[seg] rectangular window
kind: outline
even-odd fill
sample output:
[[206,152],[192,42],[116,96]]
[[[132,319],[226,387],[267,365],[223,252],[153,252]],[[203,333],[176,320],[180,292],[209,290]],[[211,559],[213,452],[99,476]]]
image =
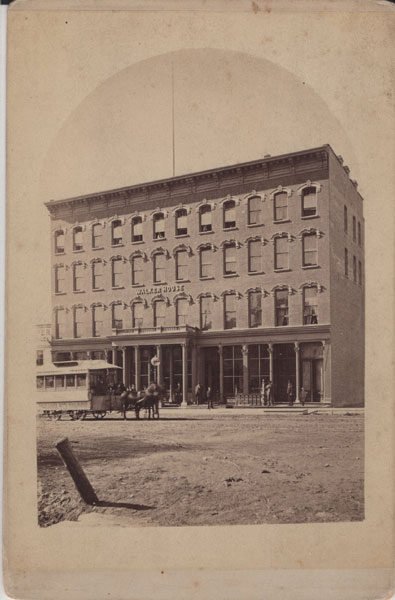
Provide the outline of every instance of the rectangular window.
[[224,247],[224,274],[227,275],[232,274],[236,274],[236,249],[235,245],[229,245]]
[[76,381],[75,380],[75,375],[73,374],[68,374],[70,375],[66,375],[66,387],[69,388],[74,388],[75,386]]
[[276,326],[284,326],[288,325],[288,290],[276,290],[275,295],[275,322]]
[[344,255],[344,269],[345,277],[348,277],[348,252],[347,248],[345,248]]
[[103,333],[103,317],[104,311],[102,306],[94,306],[93,309],[93,337],[100,337]]
[[201,297],[200,302],[200,328],[203,330],[207,330],[212,329],[212,297]]
[[162,214],[156,214],[154,218],[154,239],[164,239],[165,237],[165,230],[164,215]]
[[54,389],[54,376],[52,375],[49,375],[45,376],[45,389]]
[[165,301],[159,300],[154,303],[154,326],[157,327],[161,327],[165,326],[166,315],[165,311],[166,311]]
[[36,365],[38,366],[42,366],[44,363],[44,354],[42,350],[38,350],[36,353]]
[[188,300],[186,299],[178,299],[176,303],[176,325],[183,325],[187,324],[188,306]]
[[65,335],[65,310],[63,309],[57,309],[56,311],[55,324],[55,335],[56,339],[64,339]]
[[83,321],[84,309],[81,307],[76,307],[74,310],[74,338],[81,338],[83,335]]
[[142,328],[143,326],[143,316],[144,306],[142,302],[136,302],[133,304],[132,315],[132,327],[135,328]]
[[83,277],[84,265],[80,264],[75,264],[73,270],[73,291],[83,291],[84,288],[83,283]]
[[135,256],[132,260],[132,284],[135,285],[140,285],[144,283],[143,259],[143,257],[139,256]]
[[362,231],[361,224],[362,223],[358,222],[358,242],[359,246],[362,246]]
[[163,254],[155,254],[154,257],[154,283],[161,283],[165,282],[165,255]]
[[236,217],[235,202],[233,201],[228,201],[228,202],[224,204],[224,229],[227,229],[236,227]]
[[360,260],[358,263],[358,281],[361,286],[362,284],[362,264]]
[[303,266],[314,266],[318,264],[317,253],[317,235],[314,233],[308,234],[303,235]]
[[262,269],[262,244],[261,240],[254,240],[249,242],[248,247],[248,271],[251,273],[260,273]]
[[200,278],[212,277],[212,250],[208,248],[200,250]]
[[55,233],[55,253],[63,253],[64,251],[64,235],[63,231],[59,231]]
[[352,219],[353,231],[353,241],[356,241],[356,218],[354,215]]
[[133,219],[132,224],[132,242],[142,242],[143,240],[142,218],[141,217],[137,217]]
[[289,264],[288,260],[288,241],[287,237],[276,237],[275,240],[275,269],[288,269]]
[[65,293],[65,270],[64,266],[59,266],[55,267],[55,293],[61,294],[60,293]]
[[100,261],[92,263],[92,286],[94,290],[103,289],[103,263]]
[[112,260],[112,287],[122,287],[123,279],[123,261],[120,257],[120,259],[116,259]]
[[348,213],[347,206],[344,206],[344,232],[347,233],[348,231]]
[[287,220],[288,216],[288,196],[286,192],[281,192],[274,195],[274,220],[277,221],[283,220]]
[[117,330],[123,328],[123,304],[119,303],[121,304],[113,304],[112,307],[112,328]]
[[226,294],[224,297],[224,329],[230,329],[235,328],[237,323],[236,314],[236,294]]
[[317,291],[317,287],[305,287],[303,291],[303,321],[305,325],[312,324],[318,324],[318,312]]
[[353,257],[353,278],[354,282],[357,282],[357,260],[355,254]]
[[183,250],[176,253],[176,280],[188,280],[188,252]]
[[317,207],[316,188],[314,187],[304,188],[302,195],[302,216],[305,217],[311,216],[315,216],[317,212]]
[[259,196],[255,196],[248,199],[248,224],[253,225],[260,224],[261,220],[261,199]]
[[209,205],[205,205],[200,208],[200,232],[207,232],[212,231],[212,223],[211,206]]
[[116,246],[117,245],[121,245],[122,243],[122,225],[121,221],[114,221],[112,225],[112,245]]
[[183,235],[187,235],[188,231],[187,226],[187,213],[186,209],[182,209],[177,212],[176,217],[176,235],[179,236]]
[[55,375],[55,389],[64,389],[65,387],[65,376],[63,375]]
[[83,249],[83,237],[82,229],[80,228],[75,228],[73,234],[73,250],[75,251],[79,251]]
[[92,230],[92,248],[97,249],[95,248],[100,248],[103,246],[102,241],[102,225],[99,223],[93,225]]
[[261,291],[256,291],[254,292],[250,292],[248,297],[249,303],[249,327],[262,327],[262,295]]
[[259,393],[261,392],[263,380],[267,383],[270,379],[270,360],[268,348],[266,345],[257,345],[253,344],[248,346],[248,363],[249,385],[249,393]]
[[37,390],[44,390],[44,376],[37,376],[36,379],[36,386]]

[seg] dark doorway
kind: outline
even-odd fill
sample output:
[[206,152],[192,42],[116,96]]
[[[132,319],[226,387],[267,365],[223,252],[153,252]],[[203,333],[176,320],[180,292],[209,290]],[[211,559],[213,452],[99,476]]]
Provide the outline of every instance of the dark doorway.
[[307,393],[306,398],[306,402],[319,402],[322,400],[323,386],[323,368],[322,370],[323,363],[322,359],[302,360],[302,386]]
[[219,393],[220,387],[220,373],[219,356],[217,347],[203,348],[204,364],[204,384],[205,391],[210,386],[212,390],[214,399]]
[[295,399],[296,370],[296,357],[293,344],[276,344],[273,348],[274,353],[273,358],[273,373],[274,399],[274,403],[284,403],[288,402],[287,393],[287,389],[288,379],[292,383]]

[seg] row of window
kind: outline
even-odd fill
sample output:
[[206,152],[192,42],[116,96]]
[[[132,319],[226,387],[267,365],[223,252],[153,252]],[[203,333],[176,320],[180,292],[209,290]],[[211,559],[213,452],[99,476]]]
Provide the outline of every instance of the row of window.
[[[363,281],[362,265],[361,261],[358,261],[358,271],[357,268],[357,257],[353,254],[352,267],[352,277],[354,282],[358,282],[359,285],[362,285]],[[349,278],[349,255],[348,250],[349,249],[345,248],[344,253],[344,271],[345,277]]]
[[[308,267],[318,266],[317,232],[302,234],[302,267]],[[248,241],[248,273],[263,273],[263,247],[261,238]],[[279,270],[287,270],[289,266],[289,238],[285,235],[274,239],[274,269]],[[223,248],[223,276],[237,275],[237,250],[238,244],[234,242],[226,242]],[[199,250],[199,275],[201,279],[214,277],[213,246],[209,244]],[[189,276],[190,254],[189,249],[181,249],[175,252],[175,281],[187,281]],[[131,285],[143,285],[146,281],[146,274],[144,270],[145,255],[141,253],[134,256],[130,259],[131,269]],[[166,283],[166,265],[167,255],[165,251],[158,250],[152,257],[154,283]],[[116,257],[111,260],[111,283],[114,288],[124,286],[125,265],[128,261],[122,257]],[[91,266],[92,289],[97,290],[104,289],[104,262],[96,259]],[[84,291],[84,284],[86,265],[82,263],[76,263],[72,265],[73,287],[74,292]],[[66,292],[66,267],[62,265],[55,265],[55,292],[59,294]]]
[[[303,321],[304,325],[318,324],[318,286],[308,286],[303,289]],[[237,327],[238,315],[240,311],[238,295],[234,293],[226,293],[223,297],[223,329],[232,329]],[[262,314],[262,290],[249,291],[248,298],[248,310],[249,328],[263,327]],[[289,326],[288,301],[289,293],[288,289],[278,289],[274,293],[275,326]],[[204,331],[213,329],[213,303],[215,299],[208,295],[199,298],[200,320],[200,329]],[[139,328],[148,327],[145,301],[137,301],[132,304],[131,311],[131,322],[126,323],[126,327]],[[153,319],[154,327],[164,327],[169,317],[168,312],[168,302],[164,299],[157,299],[153,304]],[[175,300],[175,317],[176,325],[187,325],[190,317],[190,300],[186,297]],[[84,306],[72,308],[73,322],[73,337],[78,338],[83,337],[87,310]],[[99,304],[92,307],[92,336],[97,337],[103,335],[104,313],[105,307]],[[120,303],[114,303],[111,310],[112,328],[120,331],[125,327],[124,318],[124,305]],[[66,310],[59,307],[56,311],[55,326],[55,335],[57,339],[65,338],[66,324]]]
[[[301,197],[301,216],[305,218],[317,216],[317,188],[312,186],[303,189]],[[289,191],[279,191],[273,195],[273,217],[275,222],[288,221],[288,207]],[[251,226],[263,224],[262,196],[253,196],[248,199],[247,206],[247,224]],[[198,207],[199,233],[209,233],[213,231],[212,213],[213,205],[208,202]],[[223,203],[222,217],[224,230],[237,228],[236,202],[231,199]],[[176,237],[188,235],[188,212],[186,208],[181,208],[175,211],[174,232]],[[152,216],[152,240],[166,239],[165,222],[165,213],[159,211]],[[143,232],[143,216],[134,216],[131,221],[131,233],[130,242],[135,243],[140,243],[144,241]],[[124,231],[121,218],[111,222],[111,246],[118,246],[124,244]],[[103,248],[103,225],[99,223],[94,223],[91,229],[91,245],[93,249]],[[83,235],[83,229],[80,225],[73,228],[73,239],[72,243],[73,251],[80,251],[84,250]],[[62,229],[55,231],[55,253],[63,253],[65,249],[65,233]]]
[[[356,220],[356,216],[352,216],[352,231],[353,241],[356,242],[357,240],[357,235],[358,237],[358,245],[362,247],[362,229],[361,222]],[[344,205],[344,232],[348,234],[348,210],[346,205]]]

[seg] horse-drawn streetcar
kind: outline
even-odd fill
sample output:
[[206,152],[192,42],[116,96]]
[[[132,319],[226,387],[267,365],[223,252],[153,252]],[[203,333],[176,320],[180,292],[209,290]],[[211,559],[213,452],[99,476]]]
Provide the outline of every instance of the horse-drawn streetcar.
[[149,411],[149,417],[155,415],[159,417],[159,400],[164,390],[154,383],[143,392],[124,391],[120,389],[119,382],[121,367],[99,360],[87,361],[71,361],[59,364],[53,364],[49,367],[38,367],[36,374],[36,399],[39,414],[46,416],[51,419],[58,420],[65,416],[74,420],[83,419],[90,415],[96,419],[102,419],[109,413],[119,413],[126,419],[128,411],[133,410],[138,418],[141,409],[146,407]]

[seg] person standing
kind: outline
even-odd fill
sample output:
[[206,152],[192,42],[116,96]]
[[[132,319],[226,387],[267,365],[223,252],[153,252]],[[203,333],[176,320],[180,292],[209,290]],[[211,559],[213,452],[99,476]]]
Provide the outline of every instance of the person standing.
[[201,387],[199,382],[198,382],[195,388],[195,401],[198,406],[200,404],[201,396]]
[[267,404],[268,406],[272,406],[273,404],[273,396],[272,383],[270,379],[268,383],[266,386],[266,394]]
[[212,390],[210,386],[207,387],[206,395],[208,407],[208,409],[214,409],[213,400]]
[[260,395],[261,405],[262,405],[266,406],[267,402],[266,403],[265,385],[265,381],[266,380],[262,379],[262,383]]
[[178,382],[176,387],[175,394],[175,399],[177,404],[181,404],[182,396],[182,392],[180,382]]
[[288,403],[291,407],[293,404],[293,388],[292,384],[290,380],[288,380],[287,389],[287,393]]

